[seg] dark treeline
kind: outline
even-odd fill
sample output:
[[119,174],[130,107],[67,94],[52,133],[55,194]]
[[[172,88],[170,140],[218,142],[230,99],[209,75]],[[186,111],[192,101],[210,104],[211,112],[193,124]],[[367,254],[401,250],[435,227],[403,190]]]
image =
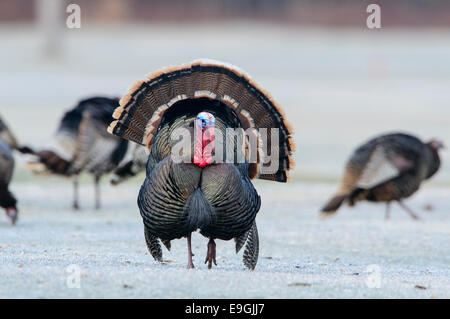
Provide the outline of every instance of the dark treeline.
[[[236,19],[248,19],[263,22],[318,26],[357,26],[363,24],[366,18],[366,8],[368,4],[375,3],[381,5],[383,26],[450,26],[450,1],[440,0],[364,0],[358,1],[348,0],[206,0],[79,0],[65,2],[76,3],[81,6],[83,14],[93,23],[123,23],[131,22],[135,23],[158,22],[209,22]],[[42,0],[0,0],[0,22],[34,22],[36,15],[36,8]]]

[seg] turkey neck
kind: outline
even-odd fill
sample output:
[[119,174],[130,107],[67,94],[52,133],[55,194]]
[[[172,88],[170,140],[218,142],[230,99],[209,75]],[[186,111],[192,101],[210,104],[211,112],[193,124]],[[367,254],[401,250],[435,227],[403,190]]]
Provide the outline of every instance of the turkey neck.
[[[241,126],[237,116],[228,108],[216,101],[212,101],[206,98],[202,99],[180,101],[164,114],[161,126],[152,144],[151,151],[152,164],[147,167],[148,171],[158,162],[171,155],[171,148],[180,141],[178,139],[172,140],[171,137],[177,128],[185,128],[190,132],[191,136],[190,146],[191,148],[191,162],[193,162],[193,157],[195,153],[195,136],[194,127],[197,115],[201,112],[208,112],[215,116],[215,126],[214,128],[215,134],[220,134],[225,140],[226,128],[237,128]],[[226,148],[231,146],[224,145],[223,154],[226,154]],[[229,153],[234,151],[236,147],[232,150],[228,150]],[[222,145],[216,145],[216,149]]]
[[428,173],[426,177],[426,179],[430,178],[431,177],[439,170],[441,161],[437,150],[433,149],[430,145],[426,144],[425,149],[425,161],[427,165],[428,169]]
[[8,187],[8,185],[2,182],[0,182],[0,207],[4,208],[11,207],[15,207],[15,206],[17,202],[13,195],[9,192]]

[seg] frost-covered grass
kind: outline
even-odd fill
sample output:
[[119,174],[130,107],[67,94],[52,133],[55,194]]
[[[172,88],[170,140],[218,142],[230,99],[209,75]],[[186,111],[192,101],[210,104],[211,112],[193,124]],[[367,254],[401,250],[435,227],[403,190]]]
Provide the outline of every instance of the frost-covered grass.
[[[0,297],[65,298],[172,298],[343,298],[347,297],[366,298],[450,298],[450,292],[450,208],[446,189],[426,187],[408,202],[420,214],[423,220],[414,221],[398,207],[393,208],[391,221],[384,221],[384,205],[361,204],[355,209],[344,208],[333,218],[321,221],[317,216],[317,211],[334,189],[334,184],[294,183],[287,185],[258,182],[256,186],[264,202],[257,218],[260,237],[260,258],[255,272],[247,271],[241,261],[242,253],[235,255],[233,242],[217,241],[218,266],[209,271],[204,263],[207,239],[196,233],[193,237],[194,262],[197,269],[187,270],[186,239],[172,241],[171,253],[164,249],[164,264],[156,263],[146,250],[143,234],[143,225],[135,202],[140,182],[130,182],[117,187],[103,185],[103,208],[98,211],[93,210],[92,185],[83,182],[81,190],[83,211],[75,212],[70,209],[71,190],[69,181],[51,178],[46,180],[15,183],[13,189],[20,199],[21,218],[15,227],[10,226],[5,216],[0,216]],[[68,288],[66,282],[69,275],[66,268],[74,263],[81,269],[81,288]],[[369,288],[378,275],[370,274],[370,264],[379,267],[380,288]],[[433,210],[423,209],[430,204]]]

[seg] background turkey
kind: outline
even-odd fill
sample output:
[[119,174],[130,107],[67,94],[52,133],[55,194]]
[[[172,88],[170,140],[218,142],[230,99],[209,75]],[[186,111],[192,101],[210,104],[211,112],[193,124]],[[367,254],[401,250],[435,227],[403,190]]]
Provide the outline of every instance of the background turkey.
[[28,146],[24,146],[19,144],[17,139],[11,131],[3,119],[0,116],[0,141],[2,141],[5,143],[12,149],[18,150],[20,152],[26,154],[34,152]]
[[148,154],[145,147],[136,144],[131,154],[131,159],[125,161],[117,167],[114,171],[110,181],[112,185],[117,185],[135,176],[140,173],[145,171],[148,157]]
[[0,141],[0,207],[4,208],[7,215],[11,220],[12,224],[14,225],[17,219],[17,209],[16,205],[17,201],[13,195],[8,188],[13,175],[14,165],[15,164],[11,149],[4,141]]
[[443,146],[441,142],[434,140],[424,143],[414,136],[398,133],[381,136],[371,140],[358,148],[353,154],[347,164],[339,191],[322,209],[323,216],[334,213],[346,201],[351,207],[357,202],[363,200],[375,202],[387,202],[386,218],[389,218],[390,208],[390,202],[397,201],[413,218],[418,219],[416,214],[403,203],[402,199],[409,197],[418,190],[422,182],[435,174],[440,166],[440,160],[438,152]]
[[78,177],[80,173],[87,172],[93,175],[95,184],[95,207],[100,208],[100,196],[99,183],[101,176],[115,169],[126,153],[128,145],[127,141],[111,135],[107,133],[107,128],[112,119],[112,113],[118,105],[118,100],[102,97],[95,97],[82,101],[73,109],[64,114],[56,135],[59,146],[63,149],[63,155],[47,149],[35,153],[37,161],[30,163],[33,171],[37,173],[44,172],[73,177],[74,181],[74,196],[73,205],[74,209],[79,209],[78,196]]
[[[206,260],[210,269],[216,261],[215,239],[229,240],[235,238],[237,252],[246,244],[244,255],[244,265],[253,270],[257,263],[259,247],[255,218],[260,206],[260,198],[250,180],[256,177],[285,183],[288,178],[287,173],[293,167],[291,130],[282,115],[280,108],[269,95],[244,73],[235,67],[212,61],[197,61],[180,67],[168,68],[151,74],[147,80],[137,82],[126,96],[121,101],[121,106],[114,113],[115,120],[108,129],[112,133],[148,147],[150,153],[147,166],[147,176],[139,193],[138,204],[144,223],[145,238],[150,252],[156,260],[162,261],[162,252],[159,240],[170,250],[170,240],[187,236],[188,248],[188,267],[193,268],[191,244],[191,233],[199,229],[202,235],[209,238]],[[220,132],[225,137],[225,128],[268,128],[267,140],[256,134],[258,161],[239,163],[235,160],[230,163],[220,163],[212,157],[220,148],[231,151],[233,157],[241,147],[249,147],[245,144],[217,143],[216,138]],[[180,141],[171,140],[171,135],[180,129],[189,133],[187,152],[174,152],[172,148]],[[264,154],[273,154],[278,151],[278,164],[274,172],[263,173],[265,159]],[[274,128],[279,129],[279,140],[274,140],[275,148],[271,147],[271,133],[275,132]],[[246,152],[246,160],[252,157]]]

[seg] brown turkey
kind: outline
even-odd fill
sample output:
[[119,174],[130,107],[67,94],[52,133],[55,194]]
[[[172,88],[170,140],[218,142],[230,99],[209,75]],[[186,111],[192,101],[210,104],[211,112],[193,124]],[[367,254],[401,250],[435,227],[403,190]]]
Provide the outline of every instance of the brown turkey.
[[[292,152],[294,147],[290,128],[283,117],[280,106],[262,89],[242,71],[233,66],[214,61],[205,60],[162,70],[151,74],[147,80],[137,82],[130,91],[120,102],[121,106],[114,113],[115,120],[109,127],[109,132],[148,147],[149,153],[146,170],[146,178],[138,195],[138,204],[144,224],[145,239],[149,250],[155,260],[162,261],[161,242],[170,250],[170,240],[186,237],[188,246],[188,268],[193,268],[191,242],[191,233],[197,230],[209,239],[205,263],[211,268],[216,262],[216,250],[215,239],[228,240],[235,238],[237,253],[245,245],[243,260],[246,267],[254,269],[258,260],[259,242],[255,218],[260,206],[260,198],[249,179],[256,178],[284,182],[288,179],[287,173],[293,166]],[[248,130],[256,142],[256,151],[249,151],[250,137],[234,144],[235,138],[228,139],[227,132],[233,129]],[[179,152],[175,150],[179,142],[177,133],[180,129],[189,133],[185,149]],[[274,170],[267,170],[269,154],[276,154],[274,163],[279,163]],[[231,161],[225,162],[219,154],[231,154]],[[239,151],[245,150],[245,158],[241,161],[237,159]],[[262,127],[267,129],[267,136],[257,133]],[[279,131],[278,137],[271,135]],[[219,140],[218,136],[227,137]]]
[[136,143],[135,147],[131,153],[131,159],[122,161],[124,162],[118,166],[113,172],[110,182],[113,185],[117,185],[133,177],[142,172],[145,172],[148,156],[147,152],[145,147],[137,144]]
[[4,208],[7,216],[9,217],[13,225],[16,223],[17,218],[18,214],[16,205],[17,201],[13,194],[9,190],[9,185],[12,178],[15,162],[10,147],[4,142],[0,140],[0,207]]
[[338,192],[322,209],[322,217],[335,213],[340,206],[345,202],[352,206],[359,201],[383,202],[387,203],[386,212],[386,218],[389,218],[391,201],[396,201],[409,213],[412,218],[417,219],[417,215],[403,203],[402,199],[407,198],[416,192],[423,181],[433,176],[438,170],[440,166],[440,158],[438,152],[444,145],[435,139],[425,144],[414,136],[399,133],[380,136],[373,139],[356,149],[346,165],[345,172]]
[[94,97],[80,101],[75,107],[64,114],[57,131],[56,138],[62,151],[57,153],[52,150],[44,150],[32,153],[38,158],[29,164],[35,173],[49,173],[74,178],[74,193],[73,208],[78,210],[78,177],[83,172],[88,172],[94,176],[95,188],[95,209],[100,208],[100,194],[99,183],[102,175],[110,172],[116,168],[125,155],[128,145],[127,141],[107,133],[107,128],[111,121],[113,112],[118,105],[118,99],[112,99],[104,97]]
[[32,149],[27,146],[20,145],[16,138],[7,125],[2,119],[0,116],[0,141],[2,141],[10,147],[11,149],[16,150],[24,154],[29,154],[33,152]]

